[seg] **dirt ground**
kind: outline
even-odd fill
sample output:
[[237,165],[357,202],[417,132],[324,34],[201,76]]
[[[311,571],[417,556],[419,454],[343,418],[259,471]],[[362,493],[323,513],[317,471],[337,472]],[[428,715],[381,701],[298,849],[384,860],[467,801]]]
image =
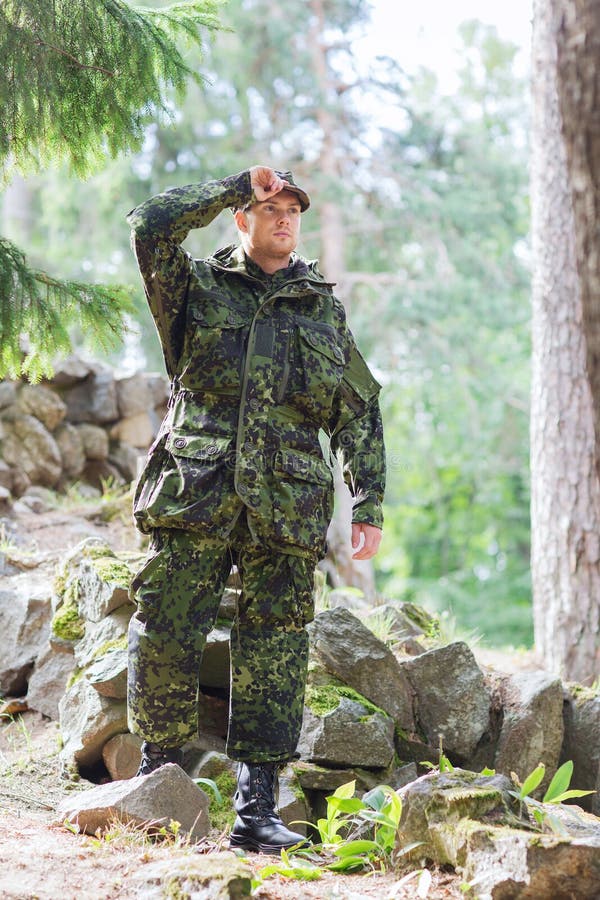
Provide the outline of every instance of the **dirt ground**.
[[[172,844],[151,843],[125,830],[101,839],[73,833],[56,821],[55,809],[70,791],[92,787],[87,781],[71,782],[61,779],[58,757],[58,724],[30,711],[0,721],[0,898],[10,900],[112,900],[139,896],[133,879],[149,862],[189,854],[208,853],[226,848],[226,839],[217,837],[193,848]],[[83,538],[94,535],[105,537],[114,549],[141,549],[127,515],[117,515],[107,525],[99,505],[87,502],[74,509],[45,509],[38,513],[22,512],[6,522],[2,536],[5,544],[11,544],[5,556],[23,559],[22,568],[30,568],[30,557],[57,558]],[[402,880],[409,871],[350,876],[326,872],[318,882],[298,881],[272,876],[254,893],[257,900],[400,900],[423,897],[435,900],[463,897],[458,876],[451,872],[431,871],[431,885],[418,882],[416,873],[408,883]],[[273,862],[274,858],[250,853],[249,862],[254,872]],[[528,668],[532,661],[527,656],[510,660],[507,668]],[[492,653],[480,662],[497,665],[500,659]]]
[[[0,724],[0,896],[4,900],[119,900],[136,897],[135,877],[150,863],[160,860],[227,849],[217,836],[193,848],[171,844],[150,843],[125,829],[119,834],[101,839],[73,833],[56,820],[55,808],[72,791],[93,787],[87,781],[71,782],[61,779],[58,758],[58,729],[56,724],[33,712],[26,712]],[[327,873],[317,882],[299,882],[272,876],[254,893],[257,900],[399,900],[418,897],[416,876],[409,884],[399,885],[403,873],[346,876]],[[431,887],[425,895],[432,900],[448,900],[461,897],[460,880],[455,874],[433,871]],[[274,858],[258,854],[249,854],[249,862],[254,872],[274,862]]]

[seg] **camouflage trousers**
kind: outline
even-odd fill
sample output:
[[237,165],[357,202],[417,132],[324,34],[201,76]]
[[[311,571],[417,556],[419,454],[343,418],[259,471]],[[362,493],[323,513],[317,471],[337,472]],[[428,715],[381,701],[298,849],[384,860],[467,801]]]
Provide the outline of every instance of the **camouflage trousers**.
[[180,746],[198,734],[198,674],[206,637],[213,626],[232,563],[237,564],[243,586],[231,635],[231,677],[227,753],[233,759],[248,762],[281,762],[293,758],[301,727],[308,656],[308,636],[304,626],[313,616],[314,560],[285,554],[252,543],[246,526],[239,524],[230,543],[208,544],[199,536],[183,530],[157,529],[153,533],[147,560],[132,582],[132,594],[138,606],[129,626],[128,711],[129,729],[147,740],[167,747]]

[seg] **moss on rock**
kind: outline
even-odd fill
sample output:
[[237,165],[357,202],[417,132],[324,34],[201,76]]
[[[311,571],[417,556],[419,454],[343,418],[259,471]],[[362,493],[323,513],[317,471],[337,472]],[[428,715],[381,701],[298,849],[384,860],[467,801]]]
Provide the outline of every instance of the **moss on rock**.
[[342,697],[349,699],[360,704],[366,709],[368,714],[367,718],[377,713],[389,718],[388,714],[355,690],[343,684],[334,682],[324,685],[311,685],[307,687],[305,700],[306,704],[314,714],[323,717],[336,710]]
[[103,555],[92,560],[93,568],[101,579],[106,582],[120,584],[127,588],[132,577],[132,573],[128,565],[123,561],[114,556]]

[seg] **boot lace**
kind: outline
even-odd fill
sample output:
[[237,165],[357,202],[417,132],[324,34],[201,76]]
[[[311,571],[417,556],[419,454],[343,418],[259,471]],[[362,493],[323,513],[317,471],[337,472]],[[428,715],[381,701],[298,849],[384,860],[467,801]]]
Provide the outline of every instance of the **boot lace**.
[[277,766],[273,764],[264,764],[255,766],[255,777],[253,780],[253,786],[252,795],[256,805],[256,812],[263,817],[276,816],[275,807],[276,807],[275,786],[277,771]]

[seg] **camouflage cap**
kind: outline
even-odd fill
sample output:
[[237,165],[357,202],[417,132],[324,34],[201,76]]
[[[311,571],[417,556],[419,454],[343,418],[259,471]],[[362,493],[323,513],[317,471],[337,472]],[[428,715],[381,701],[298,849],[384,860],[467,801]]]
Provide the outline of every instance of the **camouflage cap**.
[[310,205],[310,199],[308,194],[301,188],[295,182],[291,171],[287,171],[285,172],[276,170],[276,173],[282,180],[286,182],[286,186],[282,189],[291,191],[296,194],[299,198],[302,212],[306,211]]
[[[296,184],[291,171],[283,171],[275,170],[275,173],[286,183],[283,190],[288,190],[296,194],[299,199],[302,213],[310,207],[310,199],[308,194],[300,187]],[[243,207],[239,207],[244,211],[254,204],[247,204]]]

